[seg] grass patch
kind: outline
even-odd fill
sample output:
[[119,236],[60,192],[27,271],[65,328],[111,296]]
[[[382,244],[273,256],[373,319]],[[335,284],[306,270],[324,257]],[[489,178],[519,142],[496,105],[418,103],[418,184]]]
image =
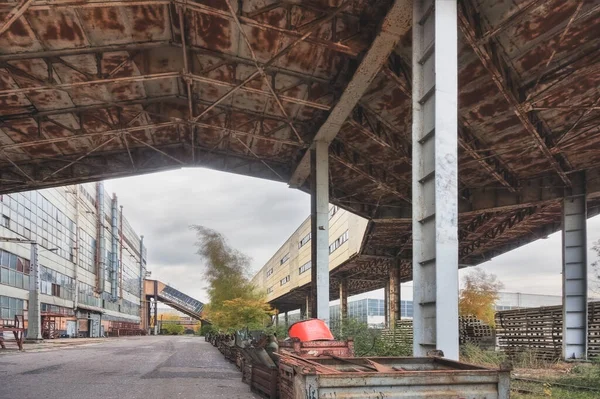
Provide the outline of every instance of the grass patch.
[[484,350],[472,344],[461,345],[461,361],[486,367],[499,368],[511,365],[513,369],[513,377],[535,380],[536,381],[524,381],[514,378],[511,383],[511,398],[518,399],[536,399],[549,398],[572,399],[600,399],[600,391],[592,391],[578,388],[576,387],[592,388],[600,390],[600,361],[589,363],[574,364],[562,362],[552,362],[540,360],[533,352],[524,351],[510,357],[503,353],[489,350]]

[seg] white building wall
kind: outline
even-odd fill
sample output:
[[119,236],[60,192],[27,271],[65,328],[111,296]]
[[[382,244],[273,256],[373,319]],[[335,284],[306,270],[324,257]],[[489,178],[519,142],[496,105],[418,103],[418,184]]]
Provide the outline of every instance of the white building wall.
[[[111,283],[107,279],[103,292],[95,292],[96,283],[98,224],[96,183],[77,185],[0,196],[0,237],[36,241],[38,245],[42,287],[41,294],[42,312],[61,312],[66,318],[85,315],[88,310],[95,308],[103,313],[103,320],[139,321],[141,285],[140,266],[146,262],[140,257],[140,238],[123,216],[121,232],[121,213],[117,221],[119,232],[117,242],[118,270],[114,278],[123,283],[115,298],[111,294]],[[26,317],[29,282],[29,269],[30,243],[7,242],[0,239],[0,319],[10,319],[14,317],[16,302]],[[105,240],[105,264],[107,272],[103,278],[108,278],[111,265],[109,254],[112,250],[111,209],[112,194],[105,192],[104,232]]]

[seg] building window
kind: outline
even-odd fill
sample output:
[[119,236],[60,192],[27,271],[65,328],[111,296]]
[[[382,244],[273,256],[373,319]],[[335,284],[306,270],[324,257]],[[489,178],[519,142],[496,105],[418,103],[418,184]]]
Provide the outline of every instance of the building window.
[[6,228],[10,228],[10,218],[8,216],[4,215],[2,215],[2,226]]
[[287,275],[287,276],[280,280],[280,285],[282,286],[288,282],[290,281],[290,275]]
[[8,320],[13,321],[16,315],[23,315],[25,310],[27,309],[27,301],[21,299],[5,296],[0,296],[0,319]]
[[273,268],[271,268],[267,270],[266,276],[268,277],[272,275],[273,273]]
[[300,248],[307,244],[311,239],[311,232],[310,232],[305,236],[304,236],[300,242],[299,241],[298,248]]
[[267,287],[267,294],[269,294],[273,292],[273,287],[269,287],[268,289]]
[[348,231],[345,231],[344,233],[329,246],[329,251],[330,255],[332,253],[348,240]]
[[308,270],[312,269],[311,268],[311,261],[309,261],[303,265],[299,268],[299,274],[302,274]]
[[72,291],[74,288],[73,279],[70,277],[61,273],[43,266],[40,266],[40,285],[42,294],[53,296],[65,299],[72,299]]
[[329,219],[330,219],[339,211],[339,207],[334,205],[329,211]]
[[0,250],[0,284],[2,284],[24,289],[29,289],[29,279],[30,267],[29,260],[17,256],[17,255],[4,251]]
[[281,257],[280,264],[281,265],[282,265],[290,259],[290,256],[288,252],[282,259]]

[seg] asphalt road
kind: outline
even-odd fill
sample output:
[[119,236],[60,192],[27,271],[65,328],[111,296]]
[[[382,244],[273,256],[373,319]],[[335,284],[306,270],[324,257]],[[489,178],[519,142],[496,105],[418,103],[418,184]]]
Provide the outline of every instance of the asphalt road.
[[241,382],[241,374],[235,366],[226,361],[219,351],[202,338],[192,337],[149,336],[109,339],[99,344],[77,346],[44,352],[0,353],[0,399],[80,399],[85,398],[96,399],[164,399],[237,398],[260,398],[250,392],[249,386]]

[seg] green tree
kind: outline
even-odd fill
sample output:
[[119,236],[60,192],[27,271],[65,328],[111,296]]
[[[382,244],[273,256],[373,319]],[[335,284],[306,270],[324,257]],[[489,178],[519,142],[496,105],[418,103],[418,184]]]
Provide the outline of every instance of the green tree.
[[208,289],[209,303],[205,308],[204,314],[217,329],[228,331],[233,331],[248,327],[253,328],[264,327],[273,311],[266,302],[264,294],[260,294],[250,281],[249,276],[250,258],[230,246],[224,236],[216,231],[202,226],[195,225],[190,227],[196,232],[197,240],[195,244],[198,248],[197,253],[204,261],[206,268],[205,275],[208,281]]
[[503,283],[498,280],[496,275],[484,271],[480,269],[475,269],[463,277],[464,288],[461,290],[459,302],[459,314],[464,316],[468,315],[472,315],[491,326],[495,326],[495,304],[499,297],[499,292],[503,287]]
[[165,331],[167,335],[182,335],[185,329],[184,326],[178,323],[180,319],[177,315],[164,315],[162,319],[161,329]]

